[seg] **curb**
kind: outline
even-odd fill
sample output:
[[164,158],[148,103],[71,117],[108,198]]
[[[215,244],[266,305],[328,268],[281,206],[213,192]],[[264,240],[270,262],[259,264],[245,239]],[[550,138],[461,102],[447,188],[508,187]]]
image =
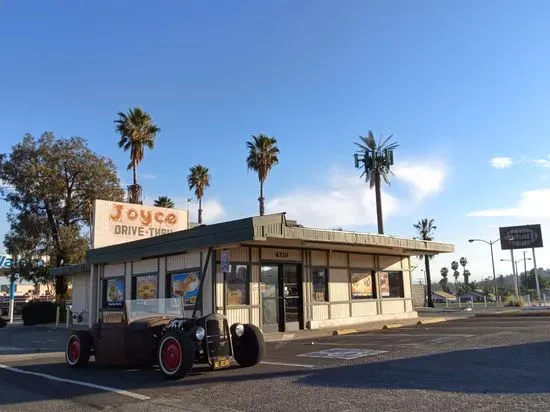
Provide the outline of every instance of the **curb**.
[[399,324],[387,324],[383,326],[382,329],[386,329],[397,328],[403,327],[405,325]]
[[338,335],[340,335],[357,333],[360,331],[357,329],[336,329],[338,330],[334,330],[332,334],[333,336]]
[[511,317],[550,317],[550,312],[548,311],[543,312],[515,311],[506,312],[487,314],[476,314],[475,317],[486,318]]
[[447,321],[447,318],[433,318],[429,319],[420,320],[415,324],[418,325],[423,325],[439,323]]
[[35,352],[33,353],[11,354],[0,355],[0,362],[7,362],[20,361],[29,360],[42,359],[52,357],[65,356],[65,352]]

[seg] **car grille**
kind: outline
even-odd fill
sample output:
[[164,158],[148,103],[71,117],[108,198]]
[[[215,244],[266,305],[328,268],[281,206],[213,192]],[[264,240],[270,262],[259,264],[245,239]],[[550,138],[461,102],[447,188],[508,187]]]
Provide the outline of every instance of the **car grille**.
[[206,339],[209,357],[230,356],[232,355],[229,337],[229,330],[227,321],[224,319],[210,319],[206,321]]

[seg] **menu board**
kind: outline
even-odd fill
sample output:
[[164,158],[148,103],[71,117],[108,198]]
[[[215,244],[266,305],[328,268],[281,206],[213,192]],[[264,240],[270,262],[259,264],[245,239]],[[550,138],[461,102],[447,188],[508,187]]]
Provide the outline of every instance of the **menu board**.
[[386,297],[390,296],[389,273],[385,272],[379,272],[380,289],[380,293],[382,297]]
[[149,275],[147,276],[140,276],[136,277],[136,299],[157,299],[157,291],[158,275]]
[[124,279],[108,279],[104,281],[105,293],[106,293],[105,306],[109,308],[122,308],[124,303],[124,295],[125,283]]
[[373,297],[373,290],[372,273],[369,272],[365,273],[353,273],[351,278],[352,298],[368,298]]
[[184,304],[195,304],[198,298],[200,279],[199,281],[200,275],[198,272],[187,272],[174,274],[173,273],[171,281],[171,297],[179,297],[183,298]]

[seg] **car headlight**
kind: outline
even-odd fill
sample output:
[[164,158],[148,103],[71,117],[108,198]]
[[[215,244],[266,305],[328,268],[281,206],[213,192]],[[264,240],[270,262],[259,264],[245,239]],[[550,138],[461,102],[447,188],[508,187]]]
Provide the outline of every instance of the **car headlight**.
[[242,324],[238,324],[237,326],[236,324],[235,331],[236,335],[240,337],[244,334],[244,326]]
[[196,339],[200,341],[204,339],[205,335],[205,329],[199,326],[195,328],[195,335]]

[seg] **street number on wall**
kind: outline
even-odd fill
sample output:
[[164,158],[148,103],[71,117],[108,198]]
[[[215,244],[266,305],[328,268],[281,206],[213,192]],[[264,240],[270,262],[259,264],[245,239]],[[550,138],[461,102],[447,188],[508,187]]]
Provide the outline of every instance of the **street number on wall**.
[[289,257],[289,253],[287,252],[276,252],[275,255],[276,258],[287,258]]

